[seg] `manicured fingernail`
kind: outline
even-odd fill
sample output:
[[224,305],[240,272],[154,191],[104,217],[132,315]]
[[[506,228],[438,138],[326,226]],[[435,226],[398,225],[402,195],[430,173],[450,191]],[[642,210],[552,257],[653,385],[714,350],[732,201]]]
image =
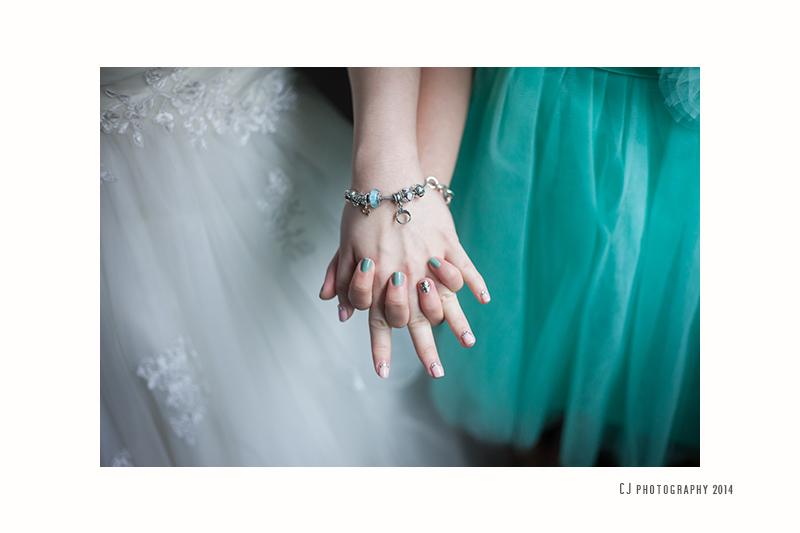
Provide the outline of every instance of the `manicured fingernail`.
[[361,267],[360,267],[362,272],[367,272],[371,269],[373,262],[373,261],[367,258],[363,258],[361,262]]
[[339,318],[340,322],[344,322],[348,319],[347,314],[345,307],[339,304],[338,308]]
[[489,294],[488,291],[485,290],[480,293],[480,296],[483,303],[489,303],[491,299]]
[[441,363],[437,362],[433,362],[430,367],[431,373],[434,378],[440,378],[444,376],[444,372]]
[[465,329],[461,336],[462,341],[463,343],[466,347],[470,347],[475,344],[475,339],[473,335],[470,331],[466,330]]
[[398,286],[402,284],[403,282],[403,274],[400,272],[397,272],[393,273],[392,278],[393,285]]
[[419,283],[421,290],[425,293],[429,293],[430,289],[430,284],[427,280],[423,280]]
[[434,268],[438,268],[442,265],[441,264],[435,257],[432,257],[429,261],[429,262]]
[[385,379],[388,378],[390,369],[390,365],[389,364],[385,362],[381,362],[378,368],[378,372],[380,377]]

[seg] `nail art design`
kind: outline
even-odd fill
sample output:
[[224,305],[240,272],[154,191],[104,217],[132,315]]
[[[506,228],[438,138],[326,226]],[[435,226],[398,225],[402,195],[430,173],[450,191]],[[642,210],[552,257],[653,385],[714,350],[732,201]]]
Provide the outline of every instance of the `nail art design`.
[[434,268],[438,268],[442,265],[441,264],[435,257],[432,257],[429,261],[429,262]]
[[430,289],[430,284],[428,280],[423,280],[419,283],[421,290],[425,293],[429,293]]
[[432,374],[434,378],[439,378],[444,376],[443,366],[439,362],[435,362],[430,365],[430,369]]
[[491,299],[489,294],[488,291],[484,290],[479,294],[483,303],[488,303]]
[[361,262],[361,267],[360,267],[362,272],[369,272],[373,263],[372,260],[371,260],[367,258],[363,258]]
[[340,322],[344,322],[348,319],[346,310],[343,305],[339,305],[338,308],[339,318]]
[[465,346],[469,347],[475,344],[475,339],[472,333],[468,330],[464,330],[461,335],[462,341]]
[[392,279],[393,285],[398,286],[402,284],[403,282],[403,274],[399,272],[395,272],[394,274],[393,272]]
[[384,379],[388,378],[390,367],[390,365],[386,362],[384,361],[379,364],[378,369],[379,376]]

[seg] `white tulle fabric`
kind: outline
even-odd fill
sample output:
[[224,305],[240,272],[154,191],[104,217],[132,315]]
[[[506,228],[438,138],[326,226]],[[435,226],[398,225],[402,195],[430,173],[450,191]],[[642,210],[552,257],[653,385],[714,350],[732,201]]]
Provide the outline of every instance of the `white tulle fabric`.
[[318,293],[325,269],[337,246],[342,192],[349,182],[352,129],[322,98],[282,69],[109,69],[102,72],[100,89],[101,325],[101,465],[110,466],[209,465],[463,465],[468,456],[460,437],[443,427],[428,403],[423,374],[404,332],[397,332],[390,380],[380,380],[372,370],[365,314],[359,312],[347,323],[339,324],[335,303],[319,301]]

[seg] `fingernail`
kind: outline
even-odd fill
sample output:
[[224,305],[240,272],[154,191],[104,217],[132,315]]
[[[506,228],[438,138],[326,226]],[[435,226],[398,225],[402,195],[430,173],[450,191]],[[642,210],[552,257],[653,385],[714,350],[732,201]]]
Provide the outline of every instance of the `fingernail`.
[[427,280],[423,280],[419,283],[421,290],[425,293],[429,293],[430,289],[430,284]]
[[491,299],[489,294],[488,291],[485,290],[480,293],[480,296],[483,303],[489,303]]
[[429,261],[429,262],[434,268],[438,268],[442,265],[441,264],[435,257],[432,257]]
[[470,331],[466,330],[465,329],[461,336],[462,341],[463,343],[466,347],[470,347],[475,344],[475,339],[473,335]]
[[346,310],[343,305],[339,305],[338,308],[339,318],[340,322],[344,322],[348,319]]
[[393,272],[392,279],[393,285],[398,286],[402,284],[403,282],[403,274],[399,272],[395,272],[394,274]]
[[381,362],[379,365],[378,370],[379,376],[384,379],[388,378],[389,374],[390,366],[389,364],[385,362]]
[[433,362],[430,367],[431,373],[434,378],[440,378],[444,376],[444,372],[441,363],[437,362]]
[[368,272],[371,268],[373,261],[367,258],[363,258],[361,262],[361,267],[360,267],[362,272]]

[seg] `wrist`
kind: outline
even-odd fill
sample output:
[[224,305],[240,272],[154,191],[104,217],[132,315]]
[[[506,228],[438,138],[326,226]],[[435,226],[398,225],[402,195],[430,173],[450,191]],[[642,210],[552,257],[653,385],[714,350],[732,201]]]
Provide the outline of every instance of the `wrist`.
[[354,150],[352,167],[351,188],[358,190],[370,190],[376,188],[387,194],[416,183],[424,183],[424,177],[420,168],[415,143],[400,144],[387,147],[374,145],[360,146]]

